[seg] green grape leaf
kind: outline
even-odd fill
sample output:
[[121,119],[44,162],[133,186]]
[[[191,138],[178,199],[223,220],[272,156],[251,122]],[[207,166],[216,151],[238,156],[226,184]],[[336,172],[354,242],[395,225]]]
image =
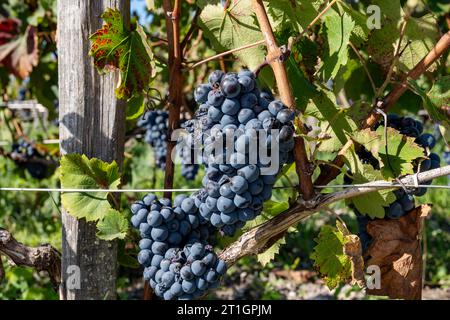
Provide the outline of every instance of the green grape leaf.
[[104,72],[119,68],[121,75],[120,83],[116,91],[116,96],[120,99],[128,99],[132,96],[141,94],[143,90],[147,87],[156,72],[153,54],[147,40],[145,33],[140,25],[136,23],[136,28],[133,32],[126,28],[121,12],[118,10],[108,8],[101,17],[104,19],[103,27],[90,36],[91,44],[91,49],[89,53],[93,57],[95,66],[100,72]]
[[[213,4],[206,4],[202,9],[198,22],[205,35],[210,41],[214,50],[221,52],[262,40],[263,36],[254,18],[251,1],[247,0],[234,1],[225,11],[221,3]],[[253,70],[265,60],[265,48],[263,44],[262,45],[238,51],[235,54],[244,65]]]
[[[115,161],[111,163],[107,163],[95,158],[89,159],[85,155],[73,154],[69,154],[62,157],[61,162],[61,184],[62,188],[90,189],[107,189],[116,190],[120,183],[119,167]],[[111,206],[108,200],[108,192],[91,192],[87,193],[77,192],[62,193],[62,204],[69,214],[78,219],[84,218],[88,221],[96,221],[101,220],[111,211]]]
[[289,208],[289,204],[286,202],[278,202],[271,200],[269,200],[265,202],[263,208],[263,212],[268,215],[273,217],[273,216],[277,215],[282,212],[287,210]]
[[321,229],[317,238],[313,240],[318,244],[314,247],[314,251],[309,257],[314,261],[314,265],[318,270],[321,276],[330,290],[334,288],[339,284],[347,281],[351,276],[351,261],[349,257],[344,254],[344,245],[346,241],[345,235],[342,231],[343,226],[341,224],[339,228],[326,225],[324,225]]
[[291,32],[299,33],[304,30],[313,19],[317,16],[319,7],[323,2],[319,0],[280,0],[276,1],[263,1],[271,21],[271,24],[275,31],[280,31],[288,28]]
[[350,39],[353,44],[358,47],[363,43],[367,41],[370,30],[367,26],[367,16],[364,14],[354,9],[349,5],[343,2],[338,3],[343,9],[352,19],[355,23]]
[[438,78],[429,92],[427,93],[419,87],[416,81],[412,80],[409,81],[409,84],[413,87],[415,92],[420,95],[423,101],[423,105],[432,119],[436,121],[441,122],[447,123],[447,126],[450,126],[450,119],[448,111],[444,110],[444,107],[450,107],[450,76],[443,76]]
[[320,121],[321,133],[320,135],[326,137],[321,143],[319,147],[319,151],[328,152],[334,152],[339,150],[348,140],[348,136],[358,128],[354,120],[346,115],[347,110],[336,105],[336,98],[333,92],[320,87],[320,92],[309,101],[305,111],[305,115],[312,116],[316,118]]
[[364,173],[364,166],[361,160],[357,154],[355,150],[355,148],[353,144],[346,152],[344,155],[344,161],[351,173],[352,174],[354,174],[359,173],[363,175]]
[[145,104],[144,97],[141,95],[137,95],[139,96],[134,96],[130,98],[127,102],[127,111],[126,120],[133,120],[139,118],[144,112],[145,108]]
[[104,217],[97,224],[98,233],[97,231],[97,237],[103,240],[109,241],[115,239],[124,239],[127,233],[128,227],[128,221],[124,215],[118,211],[111,208]]
[[353,28],[354,30],[355,23],[347,13],[340,15],[334,11],[324,18],[325,22],[326,32],[329,50],[328,55],[324,58],[324,62],[322,68],[323,76],[325,80],[335,77],[341,67],[347,64],[348,58],[348,45]]
[[414,142],[414,138],[403,135],[393,128],[387,128],[388,145],[387,146],[387,154],[386,152],[384,131],[384,127],[380,126],[375,132],[369,129],[362,130],[354,133],[352,139],[361,145],[363,145],[374,157],[380,161],[380,165],[384,178],[391,178],[407,174],[413,174],[413,160],[424,157],[424,149]]
[[306,105],[308,101],[308,99],[312,98],[316,94],[315,87],[307,80],[302,71],[296,63],[294,57],[291,55],[285,63],[287,72],[296,102],[297,108],[300,108]]
[[[401,33],[401,29],[406,15],[401,6],[400,0],[375,0],[370,3],[379,7],[381,14],[381,28],[372,31],[367,42],[367,50],[373,60],[381,65],[387,71],[394,58],[394,52]],[[398,68],[402,71],[406,72],[412,69],[433,47],[439,37],[436,20],[430,13],[420,18],[408,17],[402,41],[400,47],[403,51],[398,64]]]
[[262,266],[266,266],[270,261],[272,261],[279,252],[282,245],[286,244],[286,241],[284,237],[277,241],[268,249],[264,252],[260,254],[257,255],[257,259],[259,263],[260,262]]
[[[385,211],[384,207],[388,207],[390,203],[394,202],[396,199],[394,194],[389,190],[380,190],[357,196],[348,201],[353,203],[360,213],[371,217],[372,218],[383,218],[385,214]],[[365,164],[359,164],[360,171],[353,174],[353,184],[362,184],[372,182],[378,180],[385,180],[381,172],[381,171],[374,169],[371,165]]]
[[[401,48],[405,48],[399,59],[399,67],[402,71],[406,72],[412,69],[431,51],[439,37],[438,24],[435,17],[431,13],[419,18],[408,18],[408,20],[405,31],[405,39],[402,40]],[[427,70],[433,71],[436,65],[434,64]]]
[[[289,204],[287,199],[285,200],[281,201],[277,201],[269,200],[264,203],[263,210],[262,214],[258,215],[255,219],[247,222],[243,228],[244,232],[256,227],[269,220],[275,216],[285,211],[289,208]],[[293,229],[289,229],[288,232],[293,232]]]

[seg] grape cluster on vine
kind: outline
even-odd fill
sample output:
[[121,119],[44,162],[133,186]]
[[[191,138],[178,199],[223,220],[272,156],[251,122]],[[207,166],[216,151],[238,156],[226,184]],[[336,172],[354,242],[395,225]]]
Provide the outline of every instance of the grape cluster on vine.
[[[199,106],[204,152],[203,158],[206,168],[206,174],[202,182],[205,191],[196,195],[201,216],[227,235],[232,235],[248,221],[252,220],[261,213],[264,202],[271,198],[273,188],[277,175],[284,164],[293,162],[294,132],[293,121],[295,114],[280,101],[274,100],[271,94],[258,88],[254,74],[246,69],[238,73],[225,74],[221,71],[215,71],[208,78],[209,82],[201,85],[194,91],[194,96]],[[267,174],[269,167],[276,167]],[[231,140],[231,146],[227,143]]]
[[135,203],[131,206],[132,216],[131,221],[133,226],[138,229],[142,238],[139,243],[138,261],[144,268],[144,278],[154,290],[156,295],[166,300],[179,299],[193,299],[203,296],[207,290],[218,286],[221,277],[226,271],[226,263],[217,257],[208,241],[211,241],[210,228],[206,222],[198,213],[198,209],[193,200],[185,195],[176,196],[172,206],[171,200],[165,198],[159,199],[153,194],[148,194],[142,200]]
[[32,143],[28,142],[23,139],[19,139],[18,141],[12,144],[12,149],[10,155],[11,159],[20,167],[26,169],[33,178],[38,179],[43,179],[49,176],[52,172],[50,166],[44,161],[42,161],[44,158],[33,145]]
[[258,88],[254,74],[246,69],[238,73],[224,73],[216,70],[208,77],[208,83],[200,85],[194,92],[194,97],[199,106],[195,119],[186,122],[184,126],[189,134],[189,146],[199,138],[203,147],[202,160],[206,168],[205,175],[202,181],[203,188],[190,196],[180,195],[175,198],[173,205],[169,199],[158,199],[150,193],[140,201],[132,205],[133,216],[131,220],[134,227],[139,229],[142,239],[139,245],[141,250],[138,256],[139,263],[144,266],[144,278],[149,281],[157,296],[166,299],[193,299],[201,296],[209,289],[216,287],[226,270],[226,263],[218,259],[211,246],[211,235],[219,230],[224,235],[232,235],[246,223],[258,216],[261,212],[265,201],[271,198],[273,186],[284,163],[293,163],[294,133],[293,121],[295,114],[280,101],[274,99],[271,94]]
[[147,111],[138,122],[138,126],[146,130],[144,140],[147,143],[152,147],[155,157],[156,166],[161,169],[165,169],[166,164],[166,160],[168,132],[168,114],[166,111],[158,110],[154,110],[150,111]]
[[[155,155],[155,161],[157,167],[164,170],[166,166],[166,162],[168,139],[169,124],[168,119],[169,115],[167,111],[159,110],[152,110],[145,113],[138,122],[138,126],[146,130],[144,141],[148,143],[152,148]],[[191,159],[190,154],[184,147],[179,152],[181,159],[181,175],[187,180],[194,180],[197,174],[199,168],[197,164]]]

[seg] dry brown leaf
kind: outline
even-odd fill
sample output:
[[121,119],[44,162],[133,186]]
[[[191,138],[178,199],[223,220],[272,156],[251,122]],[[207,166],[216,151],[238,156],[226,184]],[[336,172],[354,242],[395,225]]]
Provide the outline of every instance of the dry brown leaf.
[[365,282],[364,261],[362,255],[362,249],[360,240],[358,236],[351,234],[345,236],[346,241],[344,245],[344,254],[350,257],[351,264],[352,270],[352,279],[351,284],[353,285],[357,284],[359,287],[364,288],[365,286]]
[[422,255],[420,242],[420,238],[423,222],[430,212],[431,206],[427,205],[423,205],[416,208],[404,216],[397,220],[378,220],[370,221],[367,226],[367,232],[372,236],[373,241],[367,252],[369,258],[367,265],[376,265],[380,267],[381,273],[381,289],[368,289],[366,293],[374,295],[388,296],[395,299],[403,299],[414,300],[421,299],[422,283]]

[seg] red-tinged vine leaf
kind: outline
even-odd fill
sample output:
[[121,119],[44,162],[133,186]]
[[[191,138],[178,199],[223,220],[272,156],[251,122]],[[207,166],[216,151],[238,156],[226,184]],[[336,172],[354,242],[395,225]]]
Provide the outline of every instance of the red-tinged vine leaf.
[[[5,43],[0,46],[0,64],[6,68],[17,77],[23,79],[27,78],[35,66],[37,66],[39,60],[38,51],[38,36],[35,27],[29,26],[23,35],[18,36]],[[6,39],[4,34],[0,41],[5,41]]]
[[314,252],[309,256],[314,262],[314,266],[319,272],[321,276],[330,290],[334,288],[339,284],[347,281],[351,276],[351,258],[344,253],[344,245],[349,240],[345,237],[349,234],[347,229],[338,220],[335,227],[327,225],[323,226],[318,236],[315,240],[317,244],[314,248]]
[[369,222],[367,226],[367,232],[372,236],[373,240],[367,252],[368,259],[367,266],[374,265],[379,266],[381,273],[381,277],[380,282],[381,288],[377,289],[368,289],[367,294],[386,296],[395,299],[421,299],[423,263],[420,241],[420,236],[424,220],[429,214],[431,210],[431,206],[427,205],[423,205],[414,209],[406,215],[397,220],[374,220]]
[[16,37],[19,33],[19,28],[21,23],[20,20],[8,18],[4,19],[0,19],[0,46],[6,43],[7,43]]
[[147,38],[141,26],[136,23],[136,29],[132,31],[128,30],[126,27],[120,11],[108,8],[102,16],[104,23],[102,27],[89,37],[92,43],[91,49],[89,54],[94,57],[94,66],[101,72],[107,72],[112,70],[119,69],[121,74],[120,84],[116,90],[116,96],[120,99],[128,99],[134,95],[140,95],[149,84],[156,72],[153,54],[147,41]]

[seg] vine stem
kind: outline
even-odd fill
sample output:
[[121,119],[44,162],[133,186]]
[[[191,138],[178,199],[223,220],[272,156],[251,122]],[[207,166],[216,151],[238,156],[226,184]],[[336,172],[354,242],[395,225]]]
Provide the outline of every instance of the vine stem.
[[[181,12],[181,0],[175,0],[173,8],[172,5],[171,0],[163,0],[163,7],[166,14],[166,19],[169,53],[169,95],[168,99],[169,113],[169,124],[165,174],[164,189],[173,189],[174,169],[174,164],[172,160],[172,152],[177,142],[171,140],[172,132],[178,128],[181,106],[183,103],[183,95],[182,88],[183,78],[181,70],[182,68],[182,50],[180,40],[180,32],[179,19]],[[172,194],[171,192],[165,192],[163,197],[171,198]]]
[[361,63],[363,68],[364,69],[369,80],[371,84],[374,95],[377,95],[377,88],[374,81],[372,76],[370,73],[365,60],[359,51],[353,43],[349,41],[349,45],[354,52],[357,56]]
[[[411,70],[408,73],[400,83],[396,85],[393,89],[383,100],[378,102],[379,105],[375,106],[386,112],[392,107],[405,92],[408,88],[408,80],[411,79],[415,80],[421,75],[435,62],[450,48],[450,30],[440,38],[440,39],[425,57]],[[354,143],[349,139],[341,149],[333,161],[331,166],[326,164],[321,167],[321,173],[314,183],[316,185],[323,185],[327,184],[336,178],[340,174],[340,169],[344,164],[344,155]],[[364,121],[361,126],[361,129],[370,128],[376,124],[380,116],[374,109]]]
[[229,267],[242,258],[246,256],[259,254],[263,252],[291,227],[320,210],[326,210],[328,206],[338,201],[348,199],[384,189],[396,189],[401,188],[401,184],[409,185],[410,184],[415,184],[415,178],[419,184],[440,177],[450,175],[450,165],[447,166],[417,174],[406,176],[400,179],[400,184],[396,181],[391,182],[385,181],[376,181],[368,183],[367,186],[363,185],[359,185],[352,188],[328,194],[320,194],[312,200],[307,202],[300,200],[288,210],[276,216],[270,220],[252,229],[245,233],[236,241],[230,245],[219,254],[220,259],[224,260]]
[[256,42],[245,45],[240,47],[234,48],[229,50],[212,56],[197,62],[187,68],[187,70],[191,70],[201,65],[210,61],[215,60],[217,59],[233,53],[236,52],[250,48],[254,47],[258,45],[261,45],[265,43],[264,39]]
[[1,260],[1,255],[5,256],[19,266],[34,267],[38,272],[43,270],[48,272],[50,278],[54,288],[57,291],[61,283],[61,255],[55,248],[48,244],[44,244],[38,247],[28,247],[16,240],[10,232],[0,227],[0,282],[2,279],[2,273],[5,274]]
[[[274,73],[281,100],[291,109],[295,112],[295,102],[290,85],[286,69],[283,61],[284,53],[282,49],[278,46],[266,11],[262,0],[253,0],[252,3],[258,22],[264,37],[268,52],[266,59],[269,63]],[[314,190],[311,176],[313,167],[309,161],[307,156],[305,144],[303,138],[299,136],[295,138],[294,154],[296,162],[296,169],[299,179],[300,192],[302,193],[304,200],[310,200],[314,195]],[[303,124],[297,117],[297,127],[303,130]]]

